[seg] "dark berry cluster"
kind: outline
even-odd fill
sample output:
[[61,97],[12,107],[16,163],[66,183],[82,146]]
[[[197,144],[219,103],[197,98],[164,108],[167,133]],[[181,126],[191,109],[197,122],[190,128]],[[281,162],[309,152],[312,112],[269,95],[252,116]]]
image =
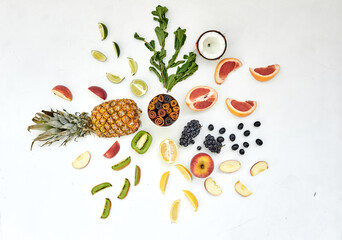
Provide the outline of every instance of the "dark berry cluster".
[[186,147],[191,144],[194,144],[195,142],[193,139],[200,133],[201,127],[201,126],[198,120],[191,120],[191,121],[187,123],[182,132],[180,140],[180,145]]
[[210,134],[208,134],[205,138],[204,142],[204,146],[210,150],[210,151],[215,153],[219,153],[221,152],[222,144],[222,143],[216,140],[215,137]]

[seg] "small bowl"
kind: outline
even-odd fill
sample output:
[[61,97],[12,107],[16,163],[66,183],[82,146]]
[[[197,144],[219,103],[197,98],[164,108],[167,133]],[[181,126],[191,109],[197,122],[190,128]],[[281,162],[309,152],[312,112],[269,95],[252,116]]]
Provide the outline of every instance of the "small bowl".
[[149,104],[147,109],[148,115],[151,121],[158,126],[162,127],[166,127],[170,126],[178,119],[180,112],[180,107],[176,99],[171,96],[172,95],[164,94],[160,94],[152,98],[152,99]]

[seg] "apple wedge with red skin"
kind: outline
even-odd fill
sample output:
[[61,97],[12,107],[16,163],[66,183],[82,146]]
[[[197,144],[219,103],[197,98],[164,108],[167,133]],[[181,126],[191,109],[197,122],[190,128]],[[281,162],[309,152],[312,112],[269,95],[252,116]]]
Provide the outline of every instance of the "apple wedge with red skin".
[[267,169],[268,169],[268,165],[267,162],[263,161],[260,161],[256,163],[251,167],[250,172],[251,176],[254,176]]
[[207,191],[209,193],[215,196],[218,196],[222,194],[222,190],[221,189],[212,178],[207,178],[204,183],[205,188]]
[[58,96],[66,100],[71,101],[72,101],[73,97],[71,91],[66,87],[62,85],[59,85],[55,86],[52,90],[53,93]]
[[99,97],[104,100],[106,100],[107,96],[107,95],[106,91],[102,88],[97,86],[92,86],[88,88],[89,90]]
[[190,169],[194,176],[195,176],[199,178],[205,178],[209,176],[212,173],[214,169],[214,163],[212,159],[209,154],[203,153],[198,153],[192,158],[190,166]]
[[246,197],[250,196],[252,193],[246,186],[239,181],[237,182],[236,182],[234,187],[235,187],[236,192],[240,194],[241,196]]
[[104,157],[108,158],[109,159],[114,157],[118,153],[120,149],[120,145],[118,141],[116,141],[107,151],[104,155]]
[[91,158],[91,155],[89,151],[86,151],[80,155],[72,162],[72,166],[77,169],[81,169],[87,166],[88,165]]

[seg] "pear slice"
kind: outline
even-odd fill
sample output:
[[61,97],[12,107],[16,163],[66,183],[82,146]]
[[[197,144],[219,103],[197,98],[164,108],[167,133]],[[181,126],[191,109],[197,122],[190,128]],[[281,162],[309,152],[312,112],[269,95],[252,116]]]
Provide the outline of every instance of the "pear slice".
[[239,161],[235,160],[228,160],[223,162],[222,162],[219,167],[219,169],[223,172],[227,173],[231,173],[236,171],[240,169],[241,165],[241,163]]
[[239,181],[235,183],[235,188],[236,192],[240,194],[242,196],[246,197],[251,195],[252,193],[246,186]]
[[251,176],[254,176],[267,169],[268,169],[268,165],[267,162],[263,161],[260,161],[256,163],[251,167],[250,172]]
[[222,190],[221,189],[212,178],[207,178],[204,183],[205,188],[207,191],[209,193],[215,196],[221,195],[222,194]]
[[221,32],[214,30],[209,30],[200,35],[196,43],[196,47],[199,54],[204,58],[208,60],[216,60],[222,57],[225,52],[227,48],[227,42],[225,37]]
[[87,166],[90,160],[91,156],[90,152],[88,151],[86,151],[80,155],[72,162],[72,166],[77,169],[81,169]]

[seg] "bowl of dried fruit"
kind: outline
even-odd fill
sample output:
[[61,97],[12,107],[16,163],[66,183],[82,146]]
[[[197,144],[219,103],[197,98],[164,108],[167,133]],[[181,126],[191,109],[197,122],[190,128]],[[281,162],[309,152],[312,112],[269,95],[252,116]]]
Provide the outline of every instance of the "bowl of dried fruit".
[[150,102],[148,106],[148,115],[151,121],[158,126],[162,127],[166,127],[171,125],[178,119],[180,112],[180,107],[176,99],[170,95],[166,94],[160,94],[156,96],[155,96]]

